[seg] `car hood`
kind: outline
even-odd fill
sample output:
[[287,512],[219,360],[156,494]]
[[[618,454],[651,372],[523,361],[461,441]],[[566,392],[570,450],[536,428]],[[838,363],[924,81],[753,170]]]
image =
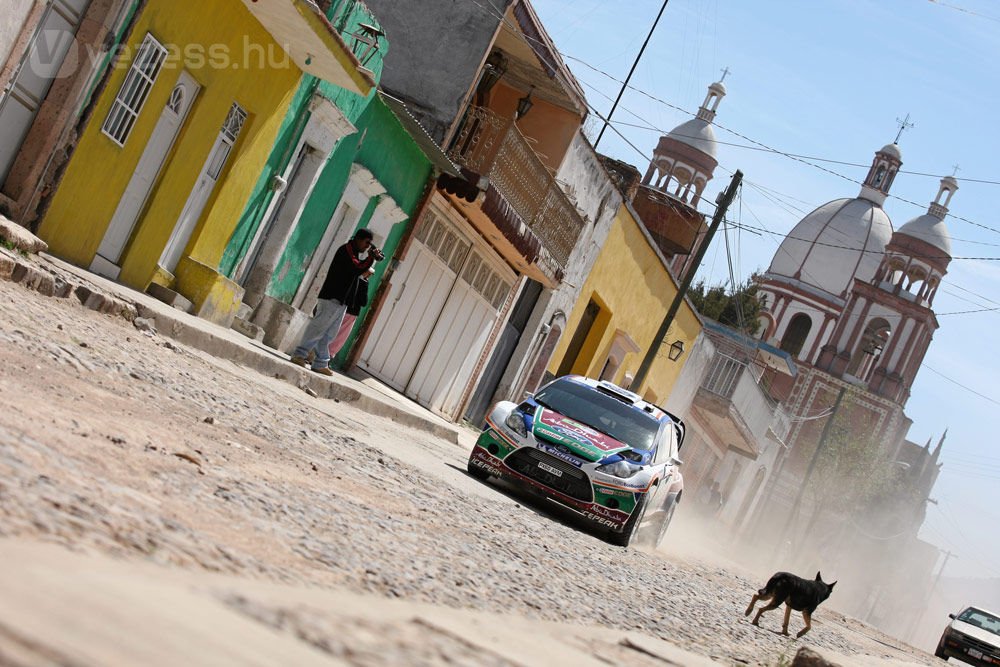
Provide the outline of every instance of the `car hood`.
[[597,461],[631,448],[626,444],[579,422],[547,408],[540,406],[533,421],[533,434],[538,438],[563,445],[579,456],[591,461]]
[[971,624],[958,620],[954,620],[951,625],[952,629],[961,633],[989,644],[1000,649],[1000,636]]

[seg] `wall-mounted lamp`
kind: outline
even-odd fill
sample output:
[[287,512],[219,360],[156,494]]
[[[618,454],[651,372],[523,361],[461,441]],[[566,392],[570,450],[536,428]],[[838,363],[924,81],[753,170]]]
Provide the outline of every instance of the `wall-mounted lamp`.
[[358,30],[351,35],[354,40],[353,52],[363,67],[366,66],[377,52],[380,44],[379,39],[385,36],[385,32],[379,28],[371,25],[370,24],[359,24]]
[[672,361],[677,361],[683,354],[685,350],[684,341],[678,340],[671,344],[668,353],[668,358]]
[[516,111],[516,120],[519,120],[527,114],[533,106],[532,93],[534,86],[532,86],[527,95],[518,100]]

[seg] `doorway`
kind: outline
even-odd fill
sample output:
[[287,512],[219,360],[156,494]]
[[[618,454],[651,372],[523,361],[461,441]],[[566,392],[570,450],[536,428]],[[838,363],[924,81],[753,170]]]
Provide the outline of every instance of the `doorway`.
[[116,281],[120,272],[121,260],[136,223],[172,148],[196,96],[200,90],[200,85],[188,72],[182,71],[166,103],[114,213],[90,268],[94,272]]
[[231,107],[193,189],[188,198],[158,263],[166,271],[173,273],[224,168],[248,116],[247,112],[238,104],[234,102]]

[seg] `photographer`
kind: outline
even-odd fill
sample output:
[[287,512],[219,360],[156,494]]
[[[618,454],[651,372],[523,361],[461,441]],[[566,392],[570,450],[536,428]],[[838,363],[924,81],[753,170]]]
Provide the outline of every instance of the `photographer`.
[[357,231],[352,239],[339,248],[336,252],[320,292],[315,312],[291,358],[292,363],[306,367],[310,353],[316,352],[310,369],[324,375],[334,375],[329,366],[330,359],[329,346],[339,331],[348,308],[351,289],[357,289],[357,279],[367,273],[376,261],[384,259],[383,253],[372,244],[373,236],[371,231],[363,228]]

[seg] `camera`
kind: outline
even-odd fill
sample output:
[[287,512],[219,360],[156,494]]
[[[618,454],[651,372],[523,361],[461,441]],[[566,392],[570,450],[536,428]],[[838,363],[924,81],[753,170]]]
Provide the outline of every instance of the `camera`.
[[384,253],[375,245],[370,245],[369,252],[375,259],[377,261],[383,260],[385,257]]

